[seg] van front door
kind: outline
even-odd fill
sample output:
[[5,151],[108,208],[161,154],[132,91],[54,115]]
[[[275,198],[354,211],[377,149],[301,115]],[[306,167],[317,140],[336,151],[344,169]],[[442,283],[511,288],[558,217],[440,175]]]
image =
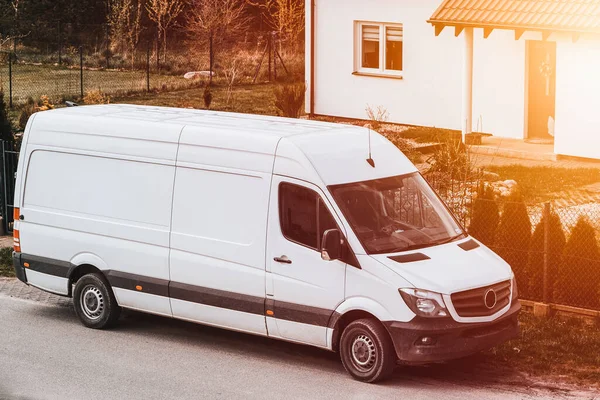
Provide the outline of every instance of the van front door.
[[267,249],[267,288],[266,310],[269,335],[286,339],[328,348],[328,337],[332,330],[328,328],[335,309],[343,302],[345,293],[345,275],[346,263],[338,260],[326,261],[321,258],[320,242],[324,232],[329,229],[339,229],[342,225],[319,188],[303,181],[274,176],[272,184],[269,217]]

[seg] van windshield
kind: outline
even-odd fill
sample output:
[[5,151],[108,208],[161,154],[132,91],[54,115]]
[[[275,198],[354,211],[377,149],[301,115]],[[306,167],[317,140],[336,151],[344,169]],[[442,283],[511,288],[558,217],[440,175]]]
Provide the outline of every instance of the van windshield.
[[434,246],[464,237],[465,233],[433,190],[419,173],[410,174],[354,183],[331,186],[328,188],[368,254],[377,254],[399,252]]

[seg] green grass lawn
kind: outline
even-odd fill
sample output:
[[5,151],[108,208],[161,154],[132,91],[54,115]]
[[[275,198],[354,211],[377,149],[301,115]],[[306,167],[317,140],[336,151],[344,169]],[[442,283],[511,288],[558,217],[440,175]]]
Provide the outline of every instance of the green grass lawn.
[[[269,115],[277,115],[277,110],[274,104],[273,88],[276,84],[249,84],[247,85],[239,85],[234,87],[228,103],[227,98],[227,88],[222,85],[214,85],[212,89],[213,97],[211,108],[213,110],[246,113]],[[197,88],[175,91],[168,91],[156,93],[142,94],[130,97],[114,98],[112,102],[161,106],[189,108],[204,109],[204,103],[203,98],[204,88]]]
[[572,383],[595,385],[600,388],[600,320],[594,323],[580,319],[544,318],[536,317],[528,313],[522,313],[520,317],[521,337],[484,353],[485,358],[490,362],[499,367],[509,367],[536,376],[568,381]]
[[[17,105],[25,102],[28,97],[38,98],[43,95],[49,96],[52,101],[57,103],[65,99],[72,99],[80,97],[80,68],[68,68],[49,65],[39,65],[17,64],[13,66],[13,104]],[[111,95],[137,91],[145,91],[147,87],[146,71],[110,70],[98,70],[84,69],[83,76],[84,92],[101,89],[104,93]],[[184,88],[197,83],[185,79],[179,75],[169,75],[150,73],[150,86],[152,90],[165,87],[172,88]],[[8,94],[9,84],[8,67],[3,64],[0,68],[0,88]]]
[[573,190],[586,185],[600,182],[600,168],[572,168],[550,167],[543,166],[533,167],[518,165],[510,165],[506,166],[491,166],[485,167],[486,171],[497,173],[502,180],[512,179],[516,181],[519,185],[523,194],[528,201],[543,201],[550,200],[554,198],[553,194]]

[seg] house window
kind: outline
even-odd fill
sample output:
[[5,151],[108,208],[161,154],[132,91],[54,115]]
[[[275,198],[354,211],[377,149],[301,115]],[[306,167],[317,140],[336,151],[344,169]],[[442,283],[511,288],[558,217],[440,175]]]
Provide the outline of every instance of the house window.
[[364,22],[356,22],[357,43],[356,72],[360,73],[371,74],[397,76],[401,76],[403,68],[403,28],[402,24],[395,24]]

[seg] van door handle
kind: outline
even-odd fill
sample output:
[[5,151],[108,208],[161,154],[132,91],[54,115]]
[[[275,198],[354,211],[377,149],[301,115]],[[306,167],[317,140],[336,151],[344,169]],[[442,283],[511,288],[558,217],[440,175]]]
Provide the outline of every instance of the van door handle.
[[275,257],[274,260],[275,262],[287,264],[292,264],[292,262],[287,256],[283,255],[280,257]]

